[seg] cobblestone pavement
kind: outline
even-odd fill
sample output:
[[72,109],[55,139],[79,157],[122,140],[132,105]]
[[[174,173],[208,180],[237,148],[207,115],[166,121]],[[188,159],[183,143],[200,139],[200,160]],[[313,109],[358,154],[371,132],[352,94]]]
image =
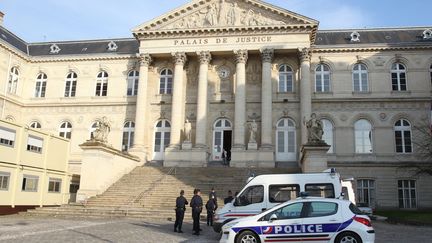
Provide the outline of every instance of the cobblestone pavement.
[[[191,234],[192,225],[189,223],[184,224],[184,234],[175,233],[172,231],[173,226],[171,222],[145,222],[137,220],[113,220],[79,219],[69,220],[53,218],[32,218],[16,216],[14,217],[0,217],[0,242],[48,242],[52,243],[59,242],[63,243],[68,242],[153,242],[159,243],[180,242],[195,242],[199,243],[212,242],[218,242],[219,236],[211,228],[202,224],[203,232],[201,236],[195,236]],[[403,243],[418,242],[432,242],[432,228],[428,227],[420,227],[400,225],[393,225],[381,222],[374,222],[374,226],[377,233],[377,238],[376,242],[399,242]]]

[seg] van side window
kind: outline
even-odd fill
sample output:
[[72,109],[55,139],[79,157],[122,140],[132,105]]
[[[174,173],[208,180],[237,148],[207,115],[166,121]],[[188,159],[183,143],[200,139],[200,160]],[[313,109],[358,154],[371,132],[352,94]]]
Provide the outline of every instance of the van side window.
[[318,197],[331,198],[335,198],[335,193],[333,184],[306,184],[305,187],[305,191],[310,195],[308,196]]
[[299,185],[270,185],[269,188],[269,201],[272,203],[280,203],[285,202],[298,197],[299,195],[300,189]]
[[337,203],[327,202],[311,202],[308,207],[306,217],[320,217],[333,215],[337,213],[338,209],[338,205]]
[[236,203],[236,206],[246,206],[252,204],[259,203],[263,202],[264,196],[264,186],[260,185],[261,186],[253,186],[249,187],[239,196],[238,197],[238,201],[236,200],[238,203]]
[[277,210],[272,211],[265,215],[263,219],[265,221],[269,221],[270,217],[274,214],[277,216],[277,220],[292,219],[300,218],[302,214],[303,206],[305,204],[301,203],[293,203],[295,204],[290,204]]

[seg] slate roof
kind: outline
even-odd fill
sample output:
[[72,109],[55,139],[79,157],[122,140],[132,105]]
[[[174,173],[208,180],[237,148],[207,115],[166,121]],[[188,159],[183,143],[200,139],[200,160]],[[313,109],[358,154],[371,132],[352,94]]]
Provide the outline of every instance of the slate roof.
[[[2,26],[0,26],[0,40],[3,40],[24,53],[31,56],[50,56],[73,55],[98,54],[135,54],[139,52],[139,42],[134,38],[94,40],[74,41],[49,42],[37,43],[27,43]],[[405,28],[389,28],[371,29],[349,30],[326,30],[318,31],[317,34],[315,45],[319,47],[345,45],[360,46],[369,45],[404,46],[427,45],[432,45],[432,39],[423,39],[423,32],[427,29],[432,29],[432,27],[407,27]],[[356,30],[360,35],[360,42],[352,42],[350,35]],[[50,54],[50,48],[54,43],[62,50],[57,54]],[[113,40],[118,47],[116,51],[109,51],[108,44]]]

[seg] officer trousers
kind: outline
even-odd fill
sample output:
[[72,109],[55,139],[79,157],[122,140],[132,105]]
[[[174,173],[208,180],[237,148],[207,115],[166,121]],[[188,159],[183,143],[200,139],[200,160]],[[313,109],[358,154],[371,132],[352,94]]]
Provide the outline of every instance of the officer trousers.
[[179,228],[177,229],[180,231],[182,230],[182,226],[184,218],[184,213],[185,213],[184,209],[177,209],[175,210],[176,212],[176,218],[174,228],[175,229]]
[[212,226],[213,226],[213,211],[207,211],[207,225]]
[[192,214],[193,222],[193,231],[197,234],[201,233],[200,232],[200,211],[196,210],[193,210]]

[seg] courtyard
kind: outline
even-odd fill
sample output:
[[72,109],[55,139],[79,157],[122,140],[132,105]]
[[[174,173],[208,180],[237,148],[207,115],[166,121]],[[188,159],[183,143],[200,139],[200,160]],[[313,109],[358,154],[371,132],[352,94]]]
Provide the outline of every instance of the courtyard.
[[[183,228],[185,233],[181,234],[172,232],[173,225],[170,221],[148,222],[139,220],[123,219],[115,219],[111,220],[101,219],[69,219],[47,218],[15,216],[7,216],[5,217],[0,217],[0,242],[110,242],[162,242],[166,243],[171,242],[218,242],[219,236],[212,229],[204,224],[202,224],[203,232],[201,236],[195,236],[191,234],[191,230],[192,226],[190,222],[186,222]],[[404,243],[417,242],[429,242],[432,238],[432,231],[430,227],[425,227],[401,225],[396,225],[374,221],[373,225],[376,231],[376,242],[400,242]]]

